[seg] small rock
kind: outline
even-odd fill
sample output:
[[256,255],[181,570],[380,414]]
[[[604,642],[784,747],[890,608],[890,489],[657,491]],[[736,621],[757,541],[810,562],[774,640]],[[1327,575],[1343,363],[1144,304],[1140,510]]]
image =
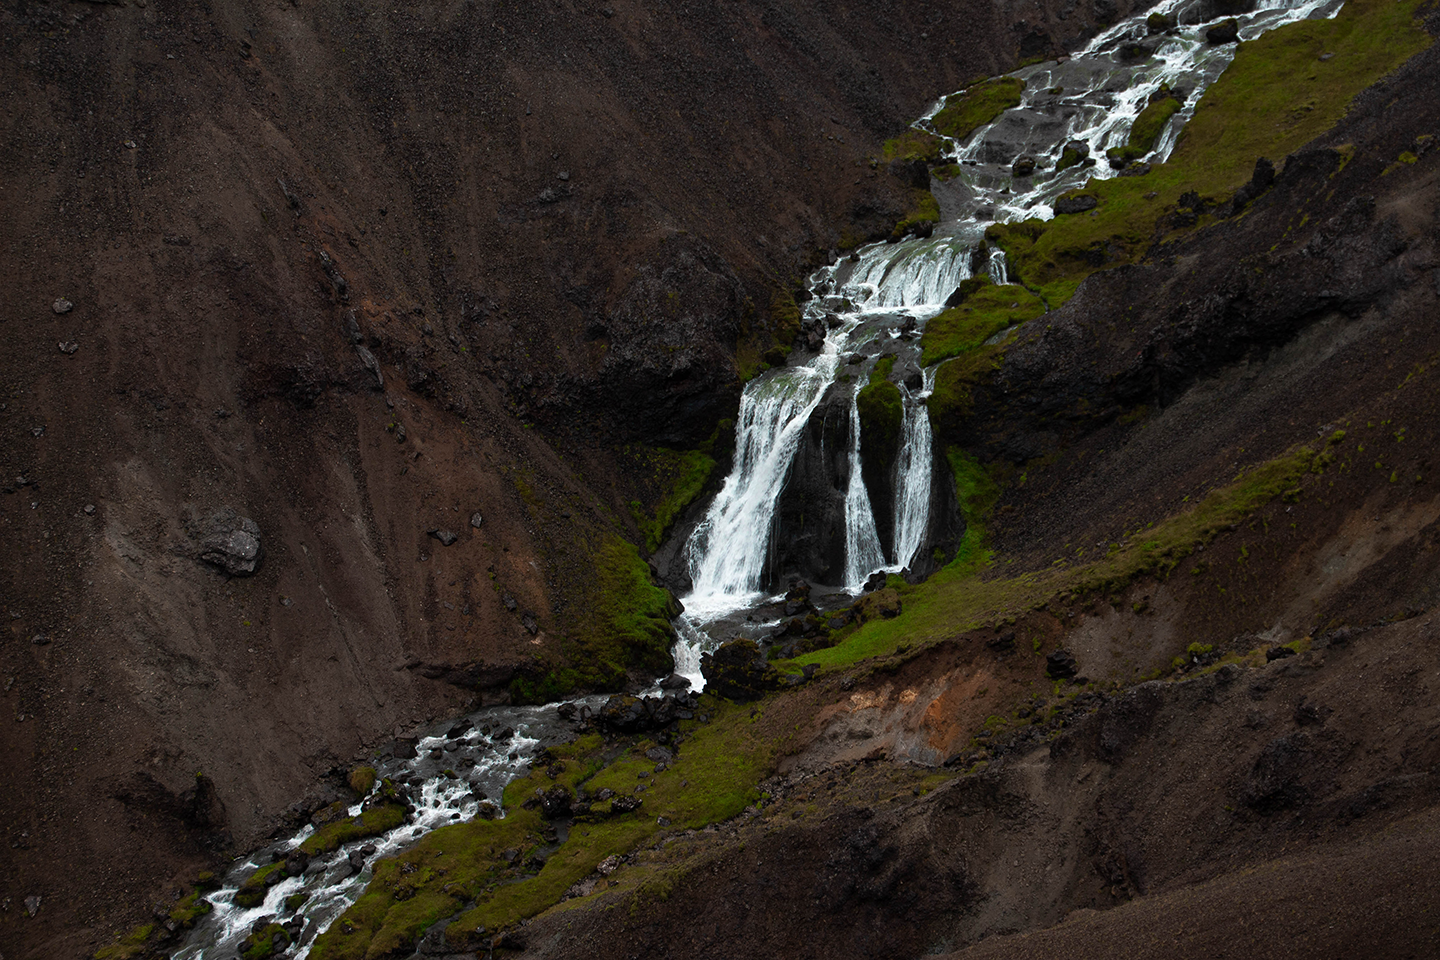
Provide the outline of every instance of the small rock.
[[561,171],[557,176],[558,179],[562,181],[567,181],[570,179],[570,175],[568,171]]
[[50,643],[50,639],[45,634],[35,634],[31,639],[32,644],[39,646],[47,645]]
[[29,916],[33,918],[37,914],[41,904],[42,898],[38,895],[32,895],[25,898],[24,903],[25,910]]
[[96,512],[96,507],[92,504],[86,504],[83,508],[83,512],[88,516],[93,516]]
[[1031,156],[1025,155],[1016,159],[1012,165],[1012,176],[1018,178],[1027,177],[1032,175],[1036,168],[1037,162],[1035,158]]
[[395,431],[395,435],[397,443],[404,443],[406,439],[407,435],[406,429],[404,423],[397,423]]
[[46,429],[42,424],[31,428],[31,433],[33,437],[38,438],[45,436]]
[[72,340],[70,341],[62,341],[58,343],[58,348],[61,353],[68,355],[72,355],[78,351],[78,343]]
[[471,514],[471,516],[469,521],[472,528],[478,529],[482,526],[483,520],[482,514],[478,511]]
[[428,530],[427,534],[440,542],[447,547],[454,544],[458,539],[458,535],[447,529],[436,528]]
[[67,299],[63,298],[56,299],[52,306],[54,313],[63,315],[70,312],[73,308],[73,303]]

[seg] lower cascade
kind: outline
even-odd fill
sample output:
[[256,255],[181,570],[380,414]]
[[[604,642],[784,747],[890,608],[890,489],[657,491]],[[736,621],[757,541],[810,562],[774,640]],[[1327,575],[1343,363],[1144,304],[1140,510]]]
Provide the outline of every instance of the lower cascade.
[[[810,276],[805,285],[801,332],[791,364],[762,373],[747,384],[739,406],[733,468],[683,547],[689,582],[674,652],[676,672],[702,689],[701,656],[727,638],[751,636],[776,625],[747,619],[747,612],[785,592],[792,580],[813,582],[821,592],[857,595],[877,573],[925,576],[951,560],[965,532],[947,459],[934,442],[927,404],[945,360],[927,357],[921,343],[928,323],[978,288],[1012,284],[1004,255],[983,240],[988,224],[1054,216],[1057,199],[1090,179],[1121,175],[1125,166],[1166,159],[1200,95],[1233,58],[1234,44],[1206,43],[1206,24],[1191,24],[1151,37],[1143,16],[1110,27],[1070,59],[1033,65],[1008,75],[1025,82],[1019,104],[960,139],[945,137],[933,126],[942,99],[915,126],[940,137],[956,175],[931,184],[942,215],[919,236],[866,246]],[[278,926],[298,958],[358,897],[371,877],[375,859],[400,851],[433,828],[478,817],[501,817],[500,795],[539,749],[574,735],[573,713],[599,701],[489,708],[397,747],[351,805],[337,799],[331,822],[358,822],[389,805],[399,822],[338,843],[318,842],[327,825],[312,823],[236,865],[219,890],[206,895],[213,909],[192,932],[177,959],[231,960],[252,932]],[[1339,0],[1276,0],[1238,18],[1238,37],[1248,40],[1282,23],[1338,13]],[[1147,149],[1110,166],[1095,160],[1127,144],[1133,123],[1148,104],[1177,91],[1181,100]],[[1174,19],[1191,0],[1166,0],[1146,13]],[[1017,335],[1018,326],[994,334],[995,342]],[[1031,176],[1036,160],[1055,172]],[[1136,60],[1137,41],[1148,55]]]

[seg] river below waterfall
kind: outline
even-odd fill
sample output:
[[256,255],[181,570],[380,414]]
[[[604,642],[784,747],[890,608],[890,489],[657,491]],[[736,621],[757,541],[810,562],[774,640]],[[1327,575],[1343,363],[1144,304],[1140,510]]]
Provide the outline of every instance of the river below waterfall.
[[[803,318],[808,329],[824,331],[812,348],[746,384],[737,420],[734,467],[684,548],[692,586],[677,624],[676,670],[702,689],[701,655],[736,635],[759,638],[778,624],[783,577],[795,571],[813,575],[817,599],[829,593],[837,604],[860,590],[875,571],[926,570],[927,559],[946,535],[943,492],[954,483],[932,443],[926,404],[937,368],[922,366],[919,336],[963,280],[982,272],[996,285],[1008,282],[1004,257],[981,247],[988,224],[1052,216],[1054,199],[1092,178],[1118,175],[1103,162],[1054,170],[1065,144],[1084,142],[1092,159],[1124,143],[1135,119],[1161,85],[1184,92],[1183,107],[1169,121],[1146,160],[1164,161],[1203,91],[1232,59],[1235,45],[1206,43],[1212,0],[1165,0],[1146,14],[1174,15],[1179,26],[1153,34],[1142,15],[1111,27],[1067,61],[1036,64],[1011,74],[1026,81],[1022,102],[961,141],[945,138],[944,154],[961,172],[947,183],[932,182],[943,218],[928,238],[870,245],[809,277]],[[256,907],[237,906],[235,893],[249,876],[300,847],[315,829],[309,826],[235,864],[219,890],[205,896],[213,906],[174,956],[187,960],[231,960],[256,925],[277,921],[295,931],[293,956],[306,957],[312,942],[362,893],[376,859],[401,850],[430,829],[490,813],[508,781],[525,772],[535,751],[573,737],[576,725],[550,705],[490,708],[430,731],[415,742],[415,757],[378,762],[378,776],[401,785],[414,810],[406,823],[386,833],[345,844],[333,855],[313,858],[296,876],[279,875]],[[901,398],[901,425],[893,470],[878,481],[866,465],[857,397],[874,376],[894,384]],[[1263,3],[1239,18],[1242,41],[1289,21],[1338,13],[1339,0]],[[785,495],[805,483],[815,490],[798,517]],[[1017,177],[1012,165],[1021,155],[1037,158],[1036,174]],[[929,133],[942,98],[915,125]],[[364,803],[355,803],[344,815],[359,817]]]

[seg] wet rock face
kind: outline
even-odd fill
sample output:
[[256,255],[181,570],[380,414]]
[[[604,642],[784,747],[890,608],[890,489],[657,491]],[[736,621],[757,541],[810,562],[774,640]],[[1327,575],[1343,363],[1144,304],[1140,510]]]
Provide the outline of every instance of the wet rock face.
[[198,558],[215,566],[230,576],[241,577],[254,575],[264,557],[260,527],[251,518],[239,516],[232,508],[226,507],[205,518],[187,524],[187,533],[198,543]]
[[780,583],[782,575],[795,574],[819,583],[836,583],[843,579],[845,556],[845,492],[849,483],[850,397],[846,384],[834,384],[808,420],[776,511],[773,538],[773,557],[767,577],[767,587]]

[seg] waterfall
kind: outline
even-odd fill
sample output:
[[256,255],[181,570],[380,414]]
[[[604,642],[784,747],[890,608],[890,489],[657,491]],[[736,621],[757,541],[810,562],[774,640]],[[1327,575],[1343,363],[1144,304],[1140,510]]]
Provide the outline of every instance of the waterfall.
[[915,397],[902,385],[906,408],[901,449],[897,461],[897,486],[893,567],[907,568],[922,545],[929,519],[933,456],[931,429],[925,400],[930,394],[938,367],[933,366],[923,372],[923,387]]
[[859,592],[870,574],[885,565],[868,492],[862,476],[860,446],[861,423],[857,404],[852,402],[850,409],[851,441],[849,455],[850,470],[845,500],[845,563],[844,586],[852,592]]
[[736,431],[735,466],[702,522],[696,527],[688,546],[693,592],[684,602],[695,614],[717,613],[738,608],[760,595],[775,507],[806,423],[831,382],[838,358],[834,344],[827,344],[827,350],[805,366],[778,370],[751,383],[742,396]]

